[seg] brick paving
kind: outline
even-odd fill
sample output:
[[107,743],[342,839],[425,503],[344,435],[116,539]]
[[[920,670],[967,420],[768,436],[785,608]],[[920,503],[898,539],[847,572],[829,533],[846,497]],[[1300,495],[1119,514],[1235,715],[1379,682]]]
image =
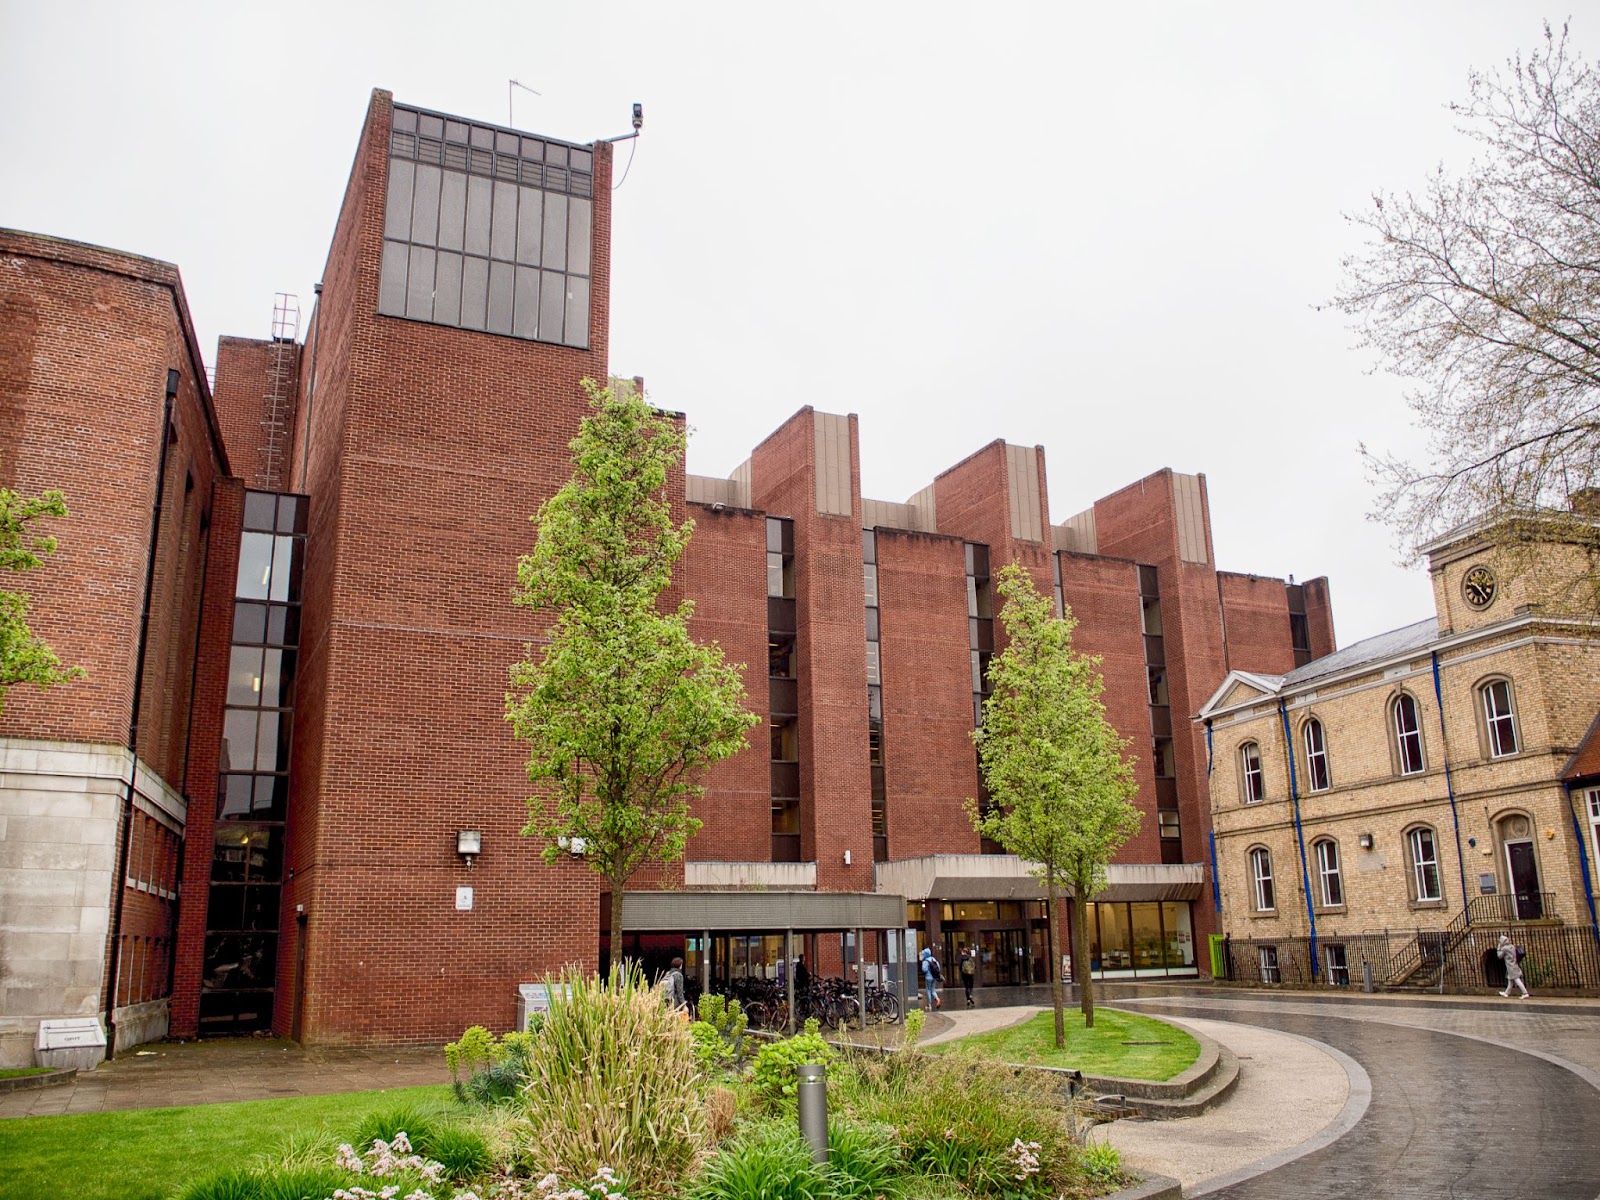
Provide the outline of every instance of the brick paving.
[[1137,1007],[1165,1014],[1224,1019],[1310,1037],[1351,1056],[1369,1073],[1372,1095],[1366,1114],[1341,1139],[1264,1174],[1205,1194],[1236,1200],[1357,1196],[1398,1200],[1458,1196],[1592,1200],[1600,1190],[1600,1155],[1594,1150],[1600,1112],[1600,1020],[1586,1004],[1406,1005],[1391,1003],[1333,1003],[1305,998],[1180,998],[1134,1001]]

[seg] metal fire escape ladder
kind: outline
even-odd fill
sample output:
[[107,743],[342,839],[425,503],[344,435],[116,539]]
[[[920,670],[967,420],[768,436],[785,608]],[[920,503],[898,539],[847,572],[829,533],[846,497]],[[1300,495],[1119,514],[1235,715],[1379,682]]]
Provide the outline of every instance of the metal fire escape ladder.
[[285,466],[289,451],[293,425],[299,349],[297,342],[300,313],[297,296],[278,292],[275,296],[272,324],[272,339],[267,351],[266,392],[263,401],[261,424],[263,433],[255,484],[264,491],[283,491],[285,486]]

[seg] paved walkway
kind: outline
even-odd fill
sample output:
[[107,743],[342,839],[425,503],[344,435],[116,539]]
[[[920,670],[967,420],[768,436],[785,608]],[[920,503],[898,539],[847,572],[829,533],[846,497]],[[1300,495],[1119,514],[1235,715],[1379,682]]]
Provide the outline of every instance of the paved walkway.
[[1126,1165],[1138,1171],[1178,1178],[1190,1196],[1199,1184],[1237,1175],[1265,1160],[1291,1156],[1303,1144],[1327,1131],[1331,1138],[1347,1128],[1346,1107],[1355,1118],[1364,1112],[1368,1099],[1366,1075],[1354,1063],[1354,1089],[1345,1063],[1315,1042],[1259,1027],[1216,1020],[1185,1019],[1176,1022],[1229,1048],[1240,1061],[1240,1080],[1223,1104],[1197,1117],[1177,1120],[1121,1120],[1097,1127],[1091,1137],[1117,1146]]
[[1221,1019],[1310,1038],[1354,1060],[1370,1079],[1371,1103],[1337,1138],[1315,1138],[1300,1158],[1269,1160],[1270,1169],[1242,1180],[1236,1174],[1201,1179],[1186,1193],[1242,1200],[1274,1200],[1279,1197],[1376,1198],[1492,1197],[1591,1200],[1600,1192],[1600,1154],[1595,1151],[1595,1131],[1600,1125],[1600,1041],[1600,1019],[1584,1004],[1427,1005],[1331,1003],[1312,998],[1259,996],[1246,998],[1178,997],[1119,1002],[1143,1011],[1183,1018]]
[[151,1045],[102,1065],[94,1072],[80,1072],[72,1084],[0,1094],[0,1118],[49,1115],[228,1102],[446,1083],[451,1079],[440,1048],[306,1050],[288,1041],[261,1039],[222,1040]]

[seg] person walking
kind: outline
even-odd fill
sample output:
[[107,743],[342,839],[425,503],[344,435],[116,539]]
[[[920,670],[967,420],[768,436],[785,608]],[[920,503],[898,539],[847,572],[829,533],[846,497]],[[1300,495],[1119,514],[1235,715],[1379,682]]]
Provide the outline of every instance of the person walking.
[[688,1015],[688,1007],[685,976],[683,970],[684,963],[682,957],[674,957],[671,961],[671,965],[663,980],[664,996],[669,1006],[687,1019]]
[[1504,964],[1507,983],[1506,989],[1498,993],[1503,997],[1509,997],[1512,987],[1519,987],[1522,999],[1527,999],[1530,993],[1523,979],[1523,974],[1520,967],[1518,947],[1513,944],[1507,934],[1500,934],[1496,952]]
[[969,946],[963,956],[960,963],[960,974],[965,993],[966,1007],[971,1008],[975,1007],[974,993],[977,965],[977,952],[975,947]]
[[919,955],[920,967],[924,983],[924,1009],[935,1011],[942,1008],[942,1001],[939,995],[938,985],[942,980],[942,969],[938,959],[933,955],[931,949],[924,947]]

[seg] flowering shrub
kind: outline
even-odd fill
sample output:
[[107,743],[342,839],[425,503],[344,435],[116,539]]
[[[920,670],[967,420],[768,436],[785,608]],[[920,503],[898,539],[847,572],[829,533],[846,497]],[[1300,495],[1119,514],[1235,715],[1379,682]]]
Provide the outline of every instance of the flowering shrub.
[[359,1155],[350,1144],[339,1145],[336,1155],[336,1165],[354,1174],[369,1174],[375,1177],[382,1177],[405,1171],[415,1171],[430,1183],[437,1183],[445,1176],[445,1168],[443,1164],[412,1153],[412,1147],[406,1132],[402,1130],[396,1134],[392,1143],[376,1138],[365,1155]]

